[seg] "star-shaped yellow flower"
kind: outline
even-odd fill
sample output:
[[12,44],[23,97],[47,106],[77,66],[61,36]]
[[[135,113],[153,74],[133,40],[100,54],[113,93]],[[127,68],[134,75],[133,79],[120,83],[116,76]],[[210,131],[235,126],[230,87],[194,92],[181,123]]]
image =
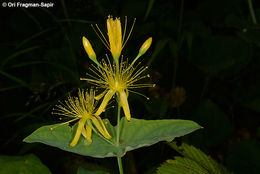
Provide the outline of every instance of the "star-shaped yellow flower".
[[[113,57],[114,62],[106,61],[103,60],[101,64],[97,61],[92,47],[87,39],[83,36],[83,44],[86,51],[91,60],[93,60],[98,66],[94,66],[94,69],[90,70],[95,74],[93,75],[87,74],[92,78],[81,78],[81,80],[85,80],[95,85],[99,88],[103,88],[104,90],[101,94],[94,98],[98,100],[104,97],[102,102],[95,114],[96,115],[100,115],[105,109],[108,103],[113,96],[117,94],[119,101],[119,103],[122,107],[127,120],[130,120],[131,116],[128,102],[127,98],[129,92],[138,93],[131,90],[134,88],[151,87],[155,85],[149,84],[142,84],[136,83],[140,80],[149,76],[150,75],[143,75],[143,73],[148,67],[135,68],[134,64],[138,58],[142,56],[149,48],[152,42],[152,38],[147,39],[141,47],[137,56],[130,65],[129,64],[121,59],[121,62],[119,59],[121,52],[132,31],[133,25],[128,36],[124,44],[122,43],[124,42],[125,30],[123,37],[121,30],[121,23],[119,18],[114,19],[109,16],[107,20],[107,27],[109,42],[107,41],[102,33],[98,34],[101,39],[109,49]],[[91,46],[85,46],[89,44]],[[101,30],[97,27],[99,31]],[[95,57],[95,59],[92,58]]]
[[86,91],[82,90],[81,92],[80,88],[78,92],[78,97],[73,97],[69,96],[67,101],[66,99],[65,104],[62,103],[54,108],[53,114],[55,114],[70,117],[74,119],[64,123],[67,123],[78,120],[78,125],[76,133],[74,137],[74,138],[70,144],[70,146],[74,147],[77,143],[79,139],[81,134],[84,136],[89,144],[93,142],[91,138],[92,134],[92,129],[95,129],[92,124],[94,124],[97,129],[106,139],[110,139],[111,137],[106,129],[106,128],[101,118],[96,114],[94,115],[96,111],[95,106],[96,108],[96,103],[94,98],[95,96],[94,91],[91,89],[89,93]]

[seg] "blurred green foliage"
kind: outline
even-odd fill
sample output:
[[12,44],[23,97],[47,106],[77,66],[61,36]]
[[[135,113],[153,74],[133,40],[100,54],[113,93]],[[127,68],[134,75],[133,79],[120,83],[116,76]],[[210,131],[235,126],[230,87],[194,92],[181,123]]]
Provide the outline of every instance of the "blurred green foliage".
[[209,156],[208,156],[200,150],[196,148],[193,146],[188,145],[184,143],[179,146],[176,145],[176,143],[170,143],[169,145],[183,156],[183,157],[176,156],[174,160],[169,159],[158,168],[157,173],[158,174],[184,174],[188,173],[193,174],[231,174],[225,167],[220,164],[219,164]]
[[[64,99],[69,93],[74,93],[79,88],[86,88],[89,84],[78,79],[90,70],[91,62],[84,51],[81,41],[83,35],[89,38],[100,60],[108,52],[89,25],[97,23],[105,34],[105,18],[110,14],[121,17],[128,16],[129,26],[135,17],[137,19],[136,26],[123,52],[130,60],[138,53],[138,48],[149,36],[153,36],[153,45],[141,61],[148,65],[151,77],[150,81],[158,85],[154,88],[142,90],[142,93],[150,97],[149,101],[137,95],[130,95],[129,100],[133,118],[156,119],[177,118],[194,120],[205,128],[197,133],[178,140],[184,141],[201,149],[235,173],[259,173],[259,162],[260,82],[260,48],[260,2],[256,0],[210,0],[193,1],[177,0],[142,0],[108,1],[104,0],[88,1],[79,0],[71,1],[56,1],[53,8],[1,8],[0,57],[0,155],[23,155],[34,152],[53,173],[76,173],[80,165],[88,170],[91,163],[103,167],[111,173],[117,173],[116,161],[108,159],[97,159],[79,156],[50,147],[38,144],[28,144],[21,142],[24,138],[41,126],[60,122],[59,118],[50,114],[51,110],[58,100]],[[156,169],[160,164],[175,154],[164,142],[145,149],[138,149],[126,155],[124,163],[129,173],[155,173]],[[177,100],[171,91],[180,86],[186,90],[186,101],[178,108],[172,107],[172,102]],[[257,24],[253,23],[252,16],[248,5],[248,1],[252,2]],[[115,123],[114,111],[110,110],[105,116]]]
[[30,174],[37,174],[35,173],[44,174],[51,174],[51,173],[47,167],[41,163],[41,161],[35,155],[31,154],[23,156],[0,156],[0,173],[7,174],[25,174],[23,173]]

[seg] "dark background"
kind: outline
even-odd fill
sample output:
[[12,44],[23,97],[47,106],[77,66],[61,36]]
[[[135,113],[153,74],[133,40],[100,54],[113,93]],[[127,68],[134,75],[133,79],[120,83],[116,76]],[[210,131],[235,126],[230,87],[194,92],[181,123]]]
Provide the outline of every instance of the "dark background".
[[[27,144],[21,141],[28,135],[41,126],[60,122],[58,117],[50,114],[51,110],[59,100],[65,99],[69,92],[74,93],[79,88],[85,88],[89,85],[84,81],[79,81],[80,77],[84,77],[91,64],[82,45],[82,36],[86,36],[91,42],[98,57],[104,58],[104,54],[109,52],[97,37],[90,25],[97,23],[103,32],[106,33],[105,21],[108,15],[120,17],[124,22],[124,16],[128,16],[128,32],[134,19],[137,18],[134,30],[122,54],[133,60],[143,42],[149,37],[153,36],[153,44],[147,53],[140,59],[144,65],[149,64],[150,82],[157,84],[156,88],[138,90],[152,99],[148,100],[132,93],[129,98],[132,115],[136,118],[153,119],[177,118],[194,120],[205,128],[178,140],[198,147],[235,173],[253,174],[260,172],[260,148],[259,144],[260,130],[260,27],[260,3],[256,0],[252,0],[257,23],[253,22],[247,0],[152,0],[142,1],[138,0],[110,1],[104,0],[86,1],[82,0],[68,1],[62,0],[55,3],[53,8],[0,8],[0,24],[1,28],[0,39],[0,155],[23,155],[34,152],[53,173],[75,173],[78,167],[82,166],[88,169],[98,169],[102,168],[113,173],[117,173],[117,164],[115,158],[99,159],[84,157],[41,144]],[[177,154],[163,142],[147,148],[138,149],[128,153],[124,158],[124,165],[128,173],[153,173],[161,163]],[[115,114],[112,110],[105,116],[115,122]]]

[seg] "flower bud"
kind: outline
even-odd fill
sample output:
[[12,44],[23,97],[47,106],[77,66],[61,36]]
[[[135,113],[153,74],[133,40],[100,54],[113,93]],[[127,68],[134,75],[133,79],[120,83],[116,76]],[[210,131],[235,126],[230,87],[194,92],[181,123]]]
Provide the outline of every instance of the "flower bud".
[[82,40],[84,48],[87,53],[89,57],[92,61],[96,62],[96,55],[89,41],[86,37],[83,36]]
[[139,54],[142,55],[148,50],[151,45],[152,41],[152,37],[149,38],[144,42],[139,51]]

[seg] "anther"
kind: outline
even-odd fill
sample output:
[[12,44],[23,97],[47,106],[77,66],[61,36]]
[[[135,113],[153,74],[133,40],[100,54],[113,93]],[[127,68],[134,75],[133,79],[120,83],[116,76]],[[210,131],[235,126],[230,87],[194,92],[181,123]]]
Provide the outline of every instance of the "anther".
[[52,129],[54,128],[50,128],[50,131],[54,130]]
[[59,118],[59,120],[62,120],[62,118]]
[[152,87],[155,87],[157,85],[155,84],[154,83]]

